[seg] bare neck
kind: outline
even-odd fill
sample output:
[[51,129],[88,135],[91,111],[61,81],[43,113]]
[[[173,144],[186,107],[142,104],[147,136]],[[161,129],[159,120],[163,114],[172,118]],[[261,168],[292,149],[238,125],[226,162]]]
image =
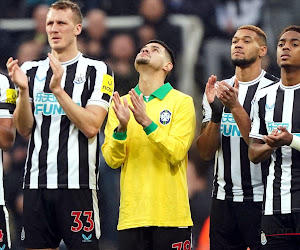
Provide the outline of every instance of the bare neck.
[[293,86],[298,84],[299,82],[300,84],[300,68],[297,68],[287,67],[285,68],[281,68],[281,80],[283,85],[288,86]]
[[66,62],[74,58],[78,55],[79,51],[78,52],[77,46],[69,46],[69,47],[63,50],[53,50],[52,48],[51,54],[61,62]]
[[235,74],[238,80],[242,82],[247,82],[251,81],[255,79],[260,75],[262,70],[261,66],[261,62],[260,60],[255,62],[254,63],[247,67],[239,67],[237,66],[235,70]]
[[140,72],[139,83],[138,81],[139,87],[144,96],[148,96],[152,94],[153,92],[159,88],[164,85],[165,76],[161,74],[146,74],[142,72]]

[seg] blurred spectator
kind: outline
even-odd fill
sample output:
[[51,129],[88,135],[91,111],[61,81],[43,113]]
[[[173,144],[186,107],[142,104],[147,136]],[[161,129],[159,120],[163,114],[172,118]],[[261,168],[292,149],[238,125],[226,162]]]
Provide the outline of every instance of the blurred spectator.
[[138,82],[138,74],[134,67],[134,61],[136,53],[136,46],[133,37],[128,33],[120,33],[111,38],[109,49],[110,55],[107,61],[110,66],[111,66],[113,71],[115,75],[115,90],[118,91],[121,96],[127,94],[130,89],[135,87]]
[[[123,15],[125,16],[130,15],[136,15],[138,12],[138,8],[140,0],[100,0],[102,1],[98,1],[100,5],[99,7],[104,10],[108,13],[108,15],[118,16]],[[92,0],[95,1],[97,0]]]
[[138,32],[139,44],[141,46],[148,42],[151,39],[158,39],[164,41],[173,51],[177,56],[181,51],[182,47],[181,38],[181,31],[180,27],[173,25],[169,22],[165,4],[163,0],[141,0],[141,3],[139,7],[139,13],[143,19],[143,25],[138,28]]
[[21,66],[25,61],[31,61],[41,59],[43,49],[43,45],[42,45],[38,43],[34,40],[30,40],[22,43],[19,47],[17,51],[17,57]]
[[15,45],[10,34],[4,30],[0,29],[0,67],[0,71],[5,72],[6,72],[6,64],[7,60],[15,49]]
[[188,193],[190,201],[191,212],[192,218],[194,225],[192,229],[193,239],[193,246],[196,250],[198,243],[198,237],[205,221],[210,214],[211,194],[212,189],[210,180],[212,180],[213,172],[212,174],[213,166],[213,162],[204,162],[200,160],[199,155],[196,149],[192,147],[189,152],[189,157],[187,171],[187,175]]
[[55,0],[25,0],[24,2],[24,6],[26,9],[26,15],[30,17],[33,16],[34,10],[37,6],[42,5],[50,6],[53,3],[57,1]]
[[106,13],[103,11],[99,9],[93,9],[88,12],[86,16],[87,26],[83,33],[79,38],[79,40],[83,40],[85,45],[84,47],[85,51],[80,50],[82,52],[89,56],[99,59],[104,60],[107,56],[107,32]]
[[261,16],[261,10],[265,0],[217,0],[216,5],[215,18],[216,16],[216,31],[215,36],[204,41],[203,50],[203,55],[204,81],[206,84],[206,80],[211,74],[217,75],[218,79],[226,79],[229,75],[233,74],[234,68],[231,64],[230,48],[231,44],[231,39],[236,29],[241,26],[250,24],[260,26]]
[[[165,3],[163,0],[141,0],[139,8],[139,14],[143,19],[143,24],[137,28],[136,33],[138,41],[138,46],[139,48],[145,44],[150,40],[154,39],[158,39],[164,41],[173,51],[176,58],[181,53],[182,47],[181,28],[170,23],[168,19],[168,16]],[[171,82],[173,87],[177,88],[176,78],[173,72],[167,79]]]

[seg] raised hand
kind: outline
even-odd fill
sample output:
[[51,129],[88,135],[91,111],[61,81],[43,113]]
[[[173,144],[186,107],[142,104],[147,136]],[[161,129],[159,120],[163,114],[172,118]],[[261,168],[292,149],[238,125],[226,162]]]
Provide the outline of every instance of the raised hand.
[[231,110],[236,107],[240,105],[239,102],[238,97],[239,83],[236,77],[235,82],[235,83],[233,87],[224,81],[218,82],[217,82],[215,86],[216,88],[216,95],[221,101],[224,105],[225,106]]
[[54,94],[59,91],[62,90],[61,83],[62,78],[64,71],[64,70],[60,63],[52,54],[48,53],[48,57],[50,61],[50,66],[53,72],[49,86],[50,89]]
[[208,103],[211,104],[214,100],[216,95],[215,84],[217,81],[217,77],[215,75],[211,75],[208,79],[205,90],[205,93],[207,97]]
[[127,130],[127,126],[130,118],[130,111],[129,111],[127,99],[124,96],[123,99],[123,105],[122,103],[118,92],[114,92],[113,99],[114,104],[112,107],[119,121],[118,130],[118,132],[124,132]]
[[15,59],[15,60],[11,57],[10,57],[7,62],[6,64],[9,75],[12,80],[19,88],[19,89],[24,90],[28,89],[28,79],[26,75],[21,69],[18,64],[18,59]]
[[134,116],[136,121],[145,128],[145,127],[149,126],[152,122],[152,121],[148,116],[146,112],[146,107],[143,98],[143,94],[138,95],[134,89],[133,89],[129,91],[131,101],[133,105],[134,106],[129,105],[129,108],[132,112]]

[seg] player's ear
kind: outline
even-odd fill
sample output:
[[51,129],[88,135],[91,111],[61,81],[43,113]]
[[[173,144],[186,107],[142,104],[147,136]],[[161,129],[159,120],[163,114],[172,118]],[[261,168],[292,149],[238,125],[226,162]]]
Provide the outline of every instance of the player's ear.
[[258,54],[260,58],[263,58],[267,53],[267,46],[261,46],[260,49],[259,54]]
[[168,62],[168,64],[167,62],[163,68],[166,72],[170,72],[173,68],[173,64],[170,62]]

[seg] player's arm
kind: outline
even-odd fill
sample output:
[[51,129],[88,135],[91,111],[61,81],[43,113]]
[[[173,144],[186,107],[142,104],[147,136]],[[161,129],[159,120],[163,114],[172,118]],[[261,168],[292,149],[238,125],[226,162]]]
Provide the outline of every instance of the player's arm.
[[264,135],[261,140],[257,139],[251,139],[250,142],[248,156],[249,154],[249,159],[254,163],[258,163],[267,160],[271,155],[278,147],[287,146],[291,145],[292,139],[293,141],[293,136],[292,134],[288,132],[286,128],[282,126],[279,126],[279,127],[272,131],[273,132],[269,135]]
[[50,61],[50,65],[52,69],[53,73],[50,83],[49,87],[52,92],[70,120],[87,138],[92,138],[99,133],[100,129],[105,118],[107,114],[107,110],[103,107],[96,105],[88,105],[85,107],[81,107],[75,103],[67,93],[62,89],[61,85],[61,81],[64,71],[60,63],[52,54],[48,54]]
[[117,168],[123,165],[126,155],[127,132],[127,128],[128,122],[130,118],[130,115],[128,107],[128,103],[126,97],[123,97],[123,105],[118,93],[115,91],[113,98],[113,104],[109,111],[107,122],[105,128],[105,138],[104,142],[102,146],[102,154],[107,164],[112,168]]
[[207,161],[211,160],[214,156],[217,150],[219,149],[221,141],[220,136],[220,123],[216,123],[209,121],[210,122],[206,122],[202,123],[200,135],[197,139],[197,146],[200,156],[201,160]]
[[18,99],[17,105],[13,115],[14,123],[19,133],[24,137],[28,137],[31,133],[33,125],[34,118],[32,112],[32,106],[29,100],[29,92],[28,79],[25,73],[21,69],[18,65],[18,60],[13,60],[13,58],[9,58],[7,62],[7,68],[11,79],[15,83],[19,90]]
[[5,151],[9,150],[13,145],[14,144],[16,132],[14,124],[12,118],[0,118],[0,148]]
[[136,92],[132,89],[129,93],[130,93],[130,98],[133,106],[129,105],[129,107],[136,121],[142,126],[150,141],[157,146],[171,164],[176,165],[185,158],[186,154],[190,147],[194,137],[195,129],[196,125],[195,110],[192,98],[190,97],[186,97],[181,100],[175,100],[178,102],[178,107],[172,115],[171,127],[169,133],[167,134],[155,123],[148,116],[146,112],[145,106],[142,94],[139,97]]
[[12,147],[15,140],[16,130],[13,122],[12,115],[15,108],[16,103],[17,93],[14,87],[14,85],[7,76],[0,74],[0,89],[1,93],[0,98],[0,148],[5,151],[9,150]]
[[223,110],[223,106],[220,100],[216,96],[216,91],[215,86],[217,78],[212,75],[208,80],[206,85],[205,94],[203,97],[203,112],[204,116],[202,125],[200,135],[197,139],[197,147],[199,151],[200,156],[202,160],[207,161],[211,160],[214,156],[217,150],[219,149],[221,142],[220,132],[222,115]]
[[273,152],[278,148],[276,147],[271,147],[266,143],[262,140],[254,138],[249,138],[249,145],[248,154],[249,160],[255,164],[268,160]]
[[218,82],[217,85],[218,86],[216,92],[217,96],[224,105],[225,106],[230,110],[233,116],[246,143],[249,144],[249,135],[251,128],[251,120],[245,109],[242,107],[238,99],[238,92],[239,84],[236,78],[234,87],[230,86],[229,84],[224,81]]

